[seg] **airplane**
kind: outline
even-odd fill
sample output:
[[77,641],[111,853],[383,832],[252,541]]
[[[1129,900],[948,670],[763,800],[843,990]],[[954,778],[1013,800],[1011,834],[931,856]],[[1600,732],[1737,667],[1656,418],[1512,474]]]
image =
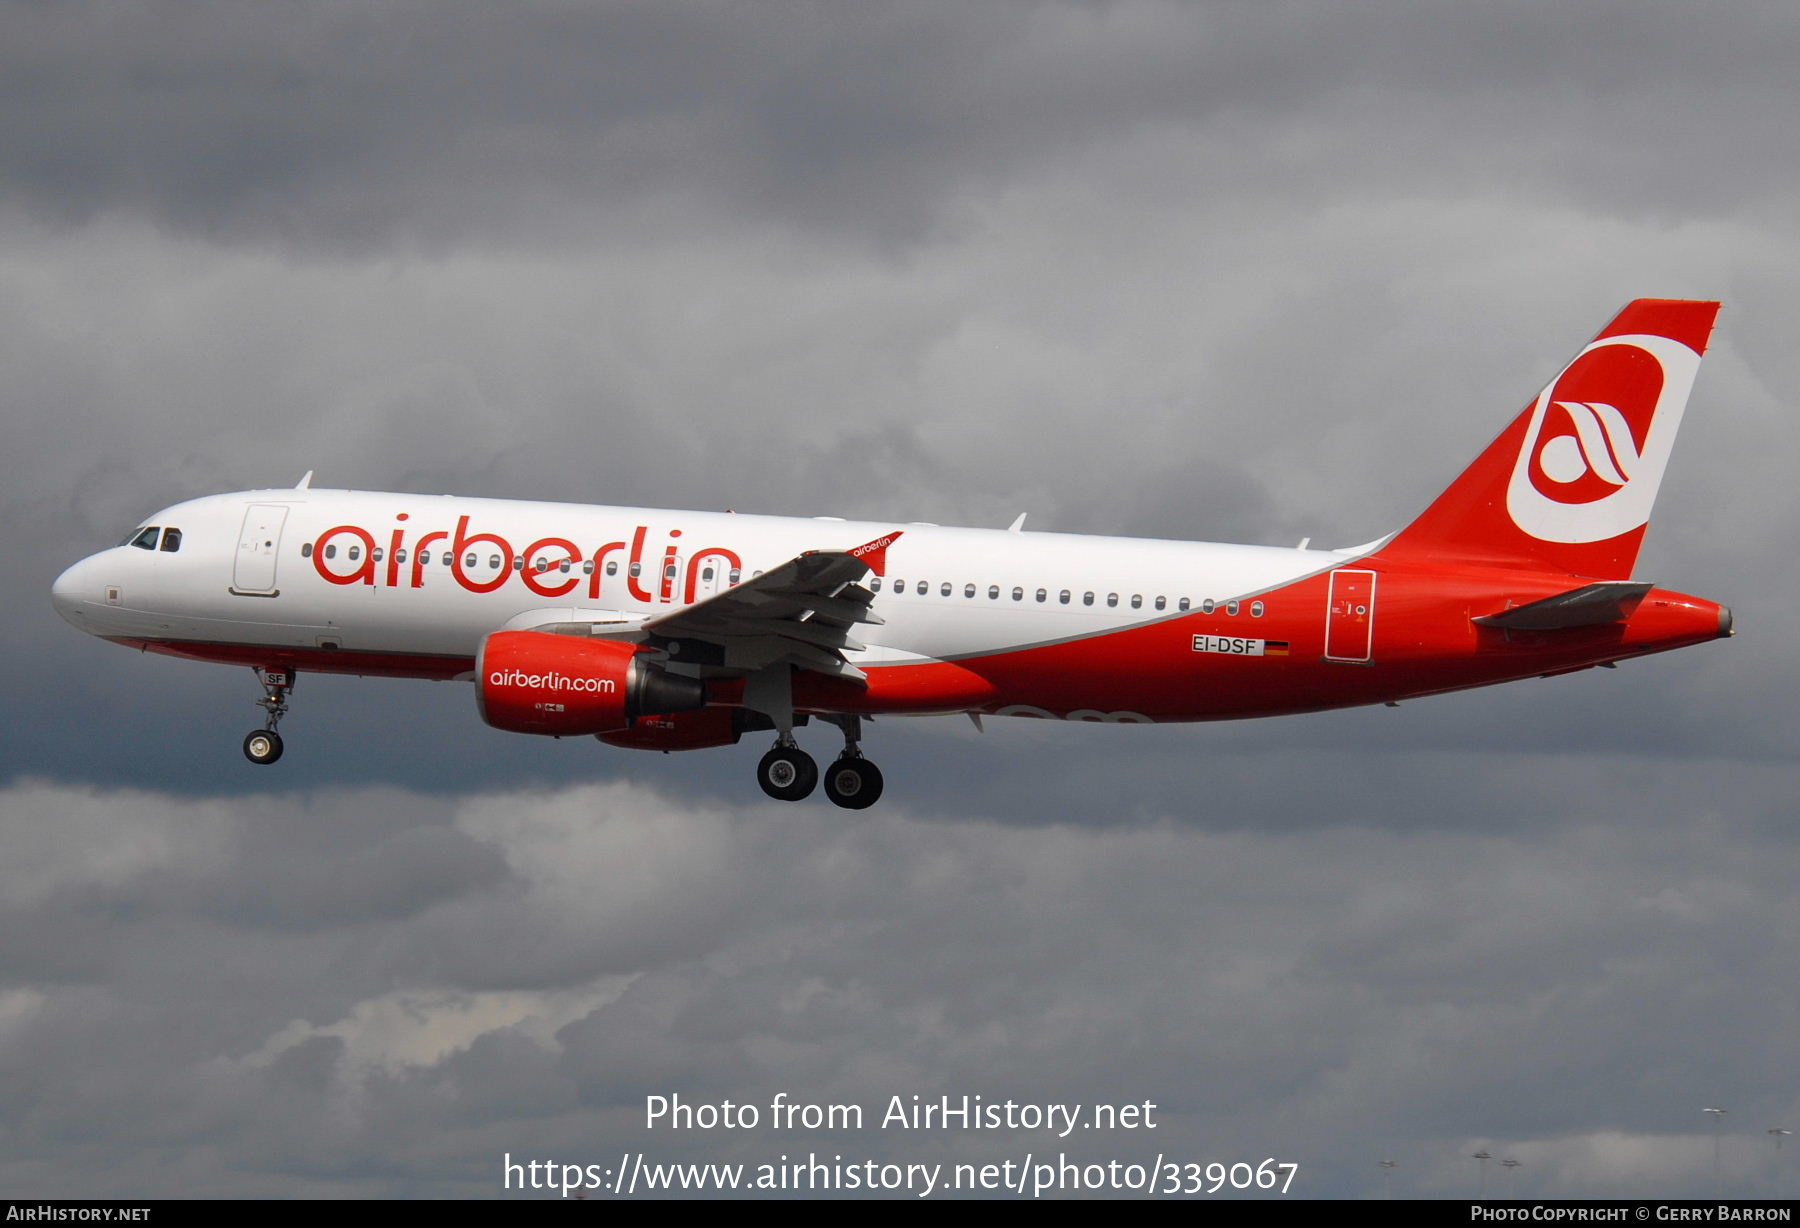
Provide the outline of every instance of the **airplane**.
[[295,487],[210,495],[165,508],[55,580],[53,602],[81,630],[141,650],[255,669],[266,719],[242,743],[251,763],[271,765],[284,754],[279,727],[300,672],[472,681],[480,717],[502,730],[668,752],[731,745],[755,730],[775,735],[755,774],[768,797],[796,802],[813,792],[821,772],[793,734],[814,719],[838,728],[844,747],[823,777],[828,799],[850,810],[871,806],[883,792],[883,774],[860,750],[864,719],[895,714],[967,714],[1120,723],[1188,722],[1278,715],[1382,703],[1599,666],[1731,635],[1728,608],[1630,577],[1719,303],[1641,298],[1628,304],[1421,515],[1400,531],[1360,547],[1334,550],[1084,536],[996,529],[315,489],[310,471]]

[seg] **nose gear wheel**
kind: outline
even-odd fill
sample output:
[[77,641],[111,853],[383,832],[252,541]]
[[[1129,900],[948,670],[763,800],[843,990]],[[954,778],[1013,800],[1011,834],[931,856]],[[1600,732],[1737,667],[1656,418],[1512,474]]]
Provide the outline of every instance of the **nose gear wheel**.
[[294,684],[294,672],[287,669],[265,667],[256,671],[265,693],[257,702],[267,714],[263,727],[247,734],[242,745],[243,753],[250,762],[264,766],[272,764],[281,758],[285,746],[275,728],[287,711],[288,699]]

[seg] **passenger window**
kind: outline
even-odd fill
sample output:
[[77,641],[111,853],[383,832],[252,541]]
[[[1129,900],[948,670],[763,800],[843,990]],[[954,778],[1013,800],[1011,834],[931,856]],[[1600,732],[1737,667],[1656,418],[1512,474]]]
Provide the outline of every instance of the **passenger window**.
[[1160,595],[1155,598],[1154,608],[1160,612],[1166,608],[1166,598]]
[[309,542],[303,544],[300,551],[303,558],[311,558],[313,551],[313,544]]
[[[524,565],[524,559],[520,556],[513,556],[511,560],[511,569],[517,572],[522,572]],[[544,560],[540,559],[536,561],[539,565],[539,571],[543,570]]]
[[540,557],[534,561],[534,567],[537,572],[541,574],[549,570],[550,566],[550,560]]
[[407,560],[407,551],[403,548],[396,551],[394,556],[397,563],[404,564]]
[[1259,600],[1252,603],[1250,609],[1250,613],[1252,617],[1260,618],[1265,614],[1265,606],[1263,602]]
[[869,587],[872,592],[879,593],[883,589],[883,580],[880,576],[870,578]]
[[593,560],[588,560],[583,563],[583,574],[592,575],[595,569],[595,565]]
[[[715,571],[714,567],[708,566],[703,569],[702,574],[702,580],[709,583],[714,579]],[[566,562],[563,570],[567,569]]]
[[1137,594],[1133,594],[1131,598],[1131,608],[1138,609],[1142,608],[1143,599],[1141,595]]
[[973,583],[965,584],[964,594],[966,598],[973,598],[976,594],[976,587]]
[[571,571],[573,564],[573,559],[566,558],[560,561],[559,567],[560,573],[567,574]]
[[618,565],[617,561],[609,561],[606,565],[605,570],[605,574],[609,576],[613,576],[617,574],[618,570]]
[[1190,609],[1190,599],[1186,597],[1181,597],[1177,606],[1179,611],[1185,612]]
[[361,547],[353,545],[348,548],[347,552],[347,556],[351,561],[355,561],[359,559],[361,554]]
[[940,594],[945,597],[952,595],[953,587],[950,582],[942,582],[940,589]]
[[503,564],[503,559],[499,556],[490,556],[489,563],[489,567],[493,570],[499,570]]
[[677,567],[673,564],[667,564],[664,569],[664,578],[669,579],[674,579],[677,574]]
[[927,595],[929,588],[928,582],[919,580],[916,584],[916,591],[918,595]]
[[171,527],[164,530],[160,549],[164,552],[178,552],[181,545],[182,533],[180,529]]
[[374,547],[371,551],[371,561],[378,563],[383,560],[383,550],[379,547]]
[[1016,602],[1023,600],[1024,590],[1020,587],[1014,587],[1012,591],[1012,599]]
[[1240,607],[1240,603],[1234,599],[1228,603],[1226,607],[1226,615],[1234,617],[1238,615]]
[[477,555],[470,553],[465,556],[463,565],[465,569],[471,569],[475,567],[477,563]]
[[336,555],[336,548],[335,544],[328,544],[324,550],[324,557],[328,559],[334,559]]
[[633,577],[637,577],[641,575],[641,563],[633,561],[629,566],[629,575]]
[[1047,590],[1042,588],[1036,589],[1036,601],[1043,604],[1047,599]]
[[1071,601],[1071,590],[1061,590],[1059,596],[1059,602],[1066,605]]
[[997,600],[1000,596],[1000,588],[996,585],[990,585],[988,592],[988,596],[990,600]]
[[1083,602],[1084,606],[1092,606],[1095,601],[1095,592],[1089,591],[1084,593]]
[[729,571],[727,579],[729,584],[734,586],[740,583],[741,572],[740,569],[734,568]]
[[1107,594],[1107,604],[1109,608],[1116,608],[1119,600],[1119,595],[1116,592]]
[[1201,605],[1201,613],[1212,614],[1216,608],[1215,603],[1212,599],[1205,599]]

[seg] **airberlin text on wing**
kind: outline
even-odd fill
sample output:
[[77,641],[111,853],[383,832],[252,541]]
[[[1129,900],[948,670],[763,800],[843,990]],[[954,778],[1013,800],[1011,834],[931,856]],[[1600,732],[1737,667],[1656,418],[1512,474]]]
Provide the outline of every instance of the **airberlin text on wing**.
[[[1064,1138],[1078,1127],[1093,1129],[1156,1129],[1153,1115],[1158,1105],[1149,1101],[1120,1104],[1032,1104],[1010,1100],[989,1102],[979,1095],[925,1097],[891,1095],[878,1124],[884,1129],[1051,1130]],[[692,1103],[677,1095],[646,1097],[645,1129],[753,1129],[765,1123],[775,1129],[863,1129],[865,1117],[861,1104],[819,1104],[793,1100],[786,1092],[776,1094],[766,1108],[732,1101]]]
[[[459,516],[454,531],[436,530],[409,540],[405,523],[392,529],[384,552],[371,530],[348,524],[329,528],[311,544],[310,558],[320,577],[334,584],[422,588],[433,562],[460,587],[475,594],[500,590],[514,575],[528,590],[544,598],[570,597],[585,584],[585,599],[599,599],[608,574],[623,580],[631,597],[642,604],[693,603],[703,586],[723,568],[742,569],[741,557],[729,549],[710,545],[683,555],[682,529],[668,529],[660,563],[645,564],[648,526],[636,525],[629,541],[606,542],[586,554],[570,539],[558,536],[539,537],[516,555],[510,541],[494,533],[470,532],[470,515]],[[410,514],[401,512],[394,519],[404,523]],[[337,558],[341,546],[345,560]]]

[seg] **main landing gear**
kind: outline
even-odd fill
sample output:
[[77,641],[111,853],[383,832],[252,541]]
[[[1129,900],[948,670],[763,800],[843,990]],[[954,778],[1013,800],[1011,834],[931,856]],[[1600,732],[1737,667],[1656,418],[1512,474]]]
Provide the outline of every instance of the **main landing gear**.
[[827,796],[834,804],[847,809],[864,809],[873,805],[879,798],[883,790],[883,780],[881,772],[872,762],[847,752],[832,764],[825,777],[825,789]]
[[[883,793],[883,778],[879,769],[859,752],[860,718],[855,715],[823,717],[826,721],[838,725],[844,732],[845,748],[823,776],[826,797],[835,805],[848,809],[863,809],[873,805]],[[758,764],[757,783],[769,797],[784,801],[799,801],[810,795],[819,782],[820,772],[814,759],[799,748],[790,734],[783,735]]]
[[265,693],[263,698],[257,701],[267,714],[263,727],[250,732],[243,741],[243,754],[253,763],[260,765],[272,764],[281,758],[284,748],[283,741],[275,729],[286,712],[288,697],[294,686],[294,672],[287,669],[263,668],[256,671]]
[[810,795],[817,783],[819,774],[816,762],[796,745],[790,737],[780,741],[761,759],[757,771],[758,784],[770,798],[785,801],[799,801]]

